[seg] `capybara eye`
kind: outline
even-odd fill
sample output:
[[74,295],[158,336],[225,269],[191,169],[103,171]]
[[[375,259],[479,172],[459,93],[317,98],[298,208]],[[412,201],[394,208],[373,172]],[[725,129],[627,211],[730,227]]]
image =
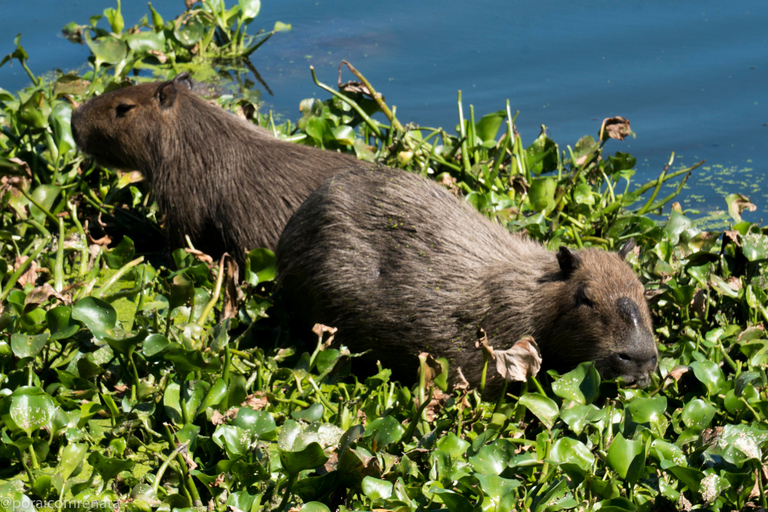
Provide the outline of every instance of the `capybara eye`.
[[135,105],[131,104],[119,104],[116,108],[116,113],[117,117],[123,117],[124,115],[135,107]]
[[579,287],[576,294],[576,305],[583,305],[591,308],[595,306],[593,303],[587,296],[584,287]]

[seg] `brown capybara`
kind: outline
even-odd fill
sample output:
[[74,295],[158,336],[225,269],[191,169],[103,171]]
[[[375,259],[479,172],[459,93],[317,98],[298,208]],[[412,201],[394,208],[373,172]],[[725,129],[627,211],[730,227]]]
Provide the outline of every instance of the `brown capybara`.
[[[489,220],[433,182],[411,173],[389,169],[358,169],[333,176],[309,196],[288,223],[277,246],[278,283],[295,320],[293,325],[302,329],[316,322],[339,328],[335,340],[356,352],[368,351],[369,362],[378,360],[398,377],[414,378],[420,351],[447,358],[455,375],[458,367],[473,387],[479,384],[483,361],[482,352],[474,347],[479,327],[485,330],[490,346],[504,350],[526,335],[532,335],[540,347],[544,366],[564,371],[591,359],[604,378],[623,376],[625,383],[646,386],[657,363],[657,350],[643,287],[620,254],[594,249],[549,251],[537,242],[512,233]],[[493,365],[489,364],[487,391],[500,388],[501,378]]]
[[161,211],[165,215],[170,247],[184,247],[186,234],[197,248],[214,256],[227,252],[242,258],[243,251],[259,247],[275,248],[280,234],[289,217],[324,178],[343,170],[368,165],[350,156],[279,140],[270,133],[206,101],[193,92],[189,75],[183,72],[170,81],[141,84],[113,91],[87,101],[73,112],[71,120],[72,132],[78,147],[104,166],[127,170],[139,170],[147,177]]

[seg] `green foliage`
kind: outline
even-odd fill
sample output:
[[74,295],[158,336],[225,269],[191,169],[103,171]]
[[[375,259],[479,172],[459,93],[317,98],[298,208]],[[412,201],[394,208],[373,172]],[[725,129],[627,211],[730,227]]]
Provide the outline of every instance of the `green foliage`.
[[[90,47],[90,71],[43,80],[31,74],[19,36],[1,65],[16,59],[29,74],[33,85],[15,95],[0,89],[0,301],[0,458],[0,492],[26,505],[33,499],[127,501],[130,510],[213,509],[326,511],[341,510],[660,510],[691,507],[712,510],[745,508],[749,502],[763,506],[768,432],[766,301],[768,230],[740,219],[750,201],[736,193],[726,198],[733,225],[724,232],[708,232],[673,204],[666,220],[651,219],[679,193],[693,168],[671,171],[672,160],[655,181],[633,185],[635,159],[627,153],[605,154],[606,130],[561,149],[544,130],[527,147],[515,129],[511,108],[467,120],[460,98],[457,133],[401,123],[360,73],[348,66],[367,88],[336,90],[314,80],[331,98],[304,100],[299,122],[276,124],[272,116],[257,114],[252,120],[286,140],[351,153],[438,179],[487,216],[550,245],[598,246],[615,250],[633,237],[640,247],[626,257],[646,285],[660,344],[659,376],[647,390],[626,389],[620,383],[603,381],[589,362],[564,375],[545,375],[513,388],[497,403],[483,402],[476,391],[446,390],[444,373],[411,389],[391,380],[387,368],[368,378],[354,374],[354,357],[320,342],[311,353],[295,347],[282,329],[285,312],[271,304],[275,254],[257,247],[248,254],[239,291],[227,268],[177,248],[168,269],[151,236],[160,232],[151,194],[137,176],[91,165],[76,153],[69,124],[72,106],[94,93],[109,90],[131,75],[169,77],[182,70],[241,70],[237,66],[274,33],[245,34],[261,8],[259,1],[243,0],[228,8],[222,0],[206,0],[167,22],[149,5],[149,16],[127,30],[118,4],[83,25],[68,24],[65,35]],[[252,113],[254,95],[245,89],[219,100],[224,107]]]

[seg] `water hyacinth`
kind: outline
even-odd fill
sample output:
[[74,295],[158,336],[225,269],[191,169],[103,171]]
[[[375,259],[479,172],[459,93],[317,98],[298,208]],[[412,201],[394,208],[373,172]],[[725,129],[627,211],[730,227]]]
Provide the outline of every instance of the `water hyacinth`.
[[[117,6],[103,12],[111,30],[72,23],[64,29],[69,39],[85,41],[91,51],[90,70],[44,80],[30,73],[31,86],[15,95],[0,88],[0,167],[3,207],[0,213],[0,456],[4,462],[0,493],[26,504],[38,499],[120,503],[132,510],[210,509],[267,510],[593,510],[738,509],[766,505],[763,453],[768,439],[766,269],[767,229],[740,218],[751,202],[736,193],[728,197],[729,229],[711,232],[674,202],[694,168],[676,169],[673,158],[650,183],[633,183],[635,158],[619,150],[630,123],[617,117],[584,129],[596,133],[562,147],[543,132],[526,146],[515,129],[511,105],[481,117],[458,101],[458,133],[401,122],[364,75],[350,64],[343,67],[362,85],[333,88],[312,77],[324,98],[304,101],[299,121],[279,123],[258,109],[252,94],[234,87],[217,102],[286,139],[397,166],[434,178],[489,217],[549,245],[617,249],[632,237],[639,246],[626,257],[645,285],[660,349],[659,372],[645,391],[602,379],[590,362],[563,374],[522,374],[497,401],[482,401],[478,390],[448,388],[445,365],[425,355],[418,384],[410,388],[392,380],[386,367],[371,375],[355,374],[355,355],[331,344],[332,326],[317,329],[318,345],[307,347],[284,335],[284,310],[273,304],[274,256],[267,250],[253,249],[242,272],[191,249],[161,253],[162,221],[141,176],[93,165],[76,152],[68,121],[73,106],[135,74],[168,77],[194,66],[226,66],[227,74],[245,73],[246,59],[277,30],[248,35],[258,17],[259,1],[228,6],[214,0],[198,3],[174,20],[163,20],[151,7],[146,22],[129,28]],[[18,37],[10,58],[25,66],[29,58]]]

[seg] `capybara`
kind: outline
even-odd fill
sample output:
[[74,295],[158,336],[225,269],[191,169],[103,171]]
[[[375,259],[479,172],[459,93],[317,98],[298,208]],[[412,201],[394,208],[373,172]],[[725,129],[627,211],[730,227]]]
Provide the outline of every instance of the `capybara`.
[[87,101],[73,112],[71,120],[72,132],[78,147],[102,165],[120,169],[141,171],[148,180],[161,212],[165,215],[170,247],[184,247],[186,234],[197,248],[214,256],[227,252],[242,258],[243,251],[258,247],[275,248],[281,231],[291,215],[324,178],[343,170],[368,165],[348,155],[278,140],[269,132],[206,101],[193,92],[191,79],[187,73],[181,73],[170,81],[147,83],[112,91]]
[[[540,347],[544,367],[565,371],[584,361],[593,360],[604,378],[622,376],[626,383],[646,387],[657,362],[657,350],[642,284],[623,260],[624,254],[595,249],[571,250],[563,246],[556,253],[485,218],[439,185],[418,175],[391,169],[359,169],[333,176],[309,196],[288,223],[277,246],[278,283],[295,319],[293,325],[304,328],[316,322],[338,328],[335,340],[356,352],[368,351],[369,362],[378,360],[398,377],[414,378],[420,351],[447,358],[453,370],[458,368],[472,386],[480,383],[483,355],[475,346],[479,327],[484,330],[492,347],[505,350],[525,335],[532,335]],[[488,391],[500,388],[501,378],[491,362],[486,383]]]

